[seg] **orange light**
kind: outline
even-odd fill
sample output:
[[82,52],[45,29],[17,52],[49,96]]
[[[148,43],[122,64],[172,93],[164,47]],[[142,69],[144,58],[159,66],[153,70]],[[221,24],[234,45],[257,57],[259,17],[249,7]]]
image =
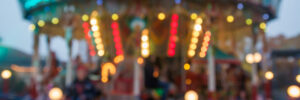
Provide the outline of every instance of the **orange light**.
[[144,59],[142,57],[138,57],[137,62],[139,64],[143,64],[144,63]]

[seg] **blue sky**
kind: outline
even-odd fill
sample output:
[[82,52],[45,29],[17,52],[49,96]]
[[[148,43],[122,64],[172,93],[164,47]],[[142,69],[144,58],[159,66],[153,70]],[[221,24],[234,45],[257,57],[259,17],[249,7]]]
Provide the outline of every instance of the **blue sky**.
[[[18,49],[19,50],[26,52],[24,53],[32,54],[33,37],[33,33],[28,30],[28,27],[30,23],[22,18],[22,14],[21,10],[19,6],[18,0],[1,0],[0,7],[0,36],[2,39],[1,44],[7,46]],[[282,0],[279,11],[277,19],[274,20],[268,23],[267,30],[267,35],[270,37],[275,36],[279,34],[283,34],[288,37],[292,37],[298,35],[300,32],[300,14],[299,12],[300,8],[299,3],[300,5],[300,0]],[[66,50],[62,50],[67,47],[65,47],[64,40],[61,38],[57,38],[55,42],[52,46],[51,44],[53,50],[56,51],[60,51],[58,55],[61,55],[61,60],[66,60]],[[41,47],[40,46],[41,54],[45,55],[47,51],[44,49],[46,48],[45,44],[45,40],[42,40]],[[63,44],[61,45],[55,45],[57,44]]]

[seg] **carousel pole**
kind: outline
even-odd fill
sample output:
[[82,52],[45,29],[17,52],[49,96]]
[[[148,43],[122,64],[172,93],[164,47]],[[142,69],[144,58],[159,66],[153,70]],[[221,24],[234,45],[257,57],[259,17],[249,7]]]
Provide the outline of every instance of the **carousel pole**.
[[215,59],[213,53],[213,47],[211,44],[208,48],[208,70],[207,68],[208,72],[207,70],[208,74],[208,89],[209,95],[208,95],[210,100],[215,100],[215,95],[214,97],[215,93],[214,95],[216,88],[216,84],[215,79],[216,81],[215,76]]
[[32,62],[32,66],[36,69],[34,73],[33,72],[33,77],[35,80],[36,88],[37,86],[36,90],[38,94],[38,95],[43,92],[40,91],[42,91],[41,88],[42,90],[41,82],[42,78],[40,65],[39,50],[39,35],[40,37],[38,26],[34,31],[34,38],[33,51]]
[[66,75],[66,81],[65,85],[68,86],[70,86],[72,84],[73,80],[73,76],[74,70],[73,72],[74,67],[73,69],[72,58],[72,32],[73,28],[71,26],[67,26],[65,29],[66,33],[65,34],[66,41],[68,46],[68,59],[69,57],[67,64],[66,72],[67,70]]

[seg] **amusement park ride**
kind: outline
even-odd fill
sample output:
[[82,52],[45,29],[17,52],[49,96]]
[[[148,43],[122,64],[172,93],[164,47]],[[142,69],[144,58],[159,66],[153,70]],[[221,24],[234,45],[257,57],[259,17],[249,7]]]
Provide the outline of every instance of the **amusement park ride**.
[[[183,91],[188,90],[186,86],[186,66],[189,68],[195,66],[200,63],[207,63],[208,77],[208,90],[212,93],[216,91],[215,80],[215,63],[227,63],[240,64],[246,53],[253,53],[259,51],[264,55],[268,51],[266,46],[261,50],[254,49],[257,42],[265,43],[265,33],[266,23],[275,18],[280,0],[19,0],[22,5],[24,18],[32,23],[29,28],[34,32],[34,47],[33,66],[40,70],[38,48],[40,35],[45,34],[49,38],[59,36],[64,37],[68,45],[69,55],[69,62],[67,66],[66,86],[72,82],[73,67],[71,55],[72,51],[72,40],[86,40],[90,57],[94,59],[99,59],[95,63],[105,70],[101,72],[102,82],[106,84],[112,84],[114,78],[104,78],[103,75],[115,77],[120,70],[120,66],[128,65],[125,61],[133,62],[133,74],[138,75],[140,69],[136,66],[142,66],[144,62],[154,57],[158,57],[165,61],[168,68],[177,71],[173,74],[181,77],[182,82],[176,85]],[[136,85],[140,84],[139,77],[134,77],[133,82],[134,86],[133,95],[139,95]],[[216,49],[232,54],[233,56],[218,57]],[[251,37],[253,40],[251,44],[243,42],[245,37]],[[249,47],[250,45],[251,49],[246,51],[242,48]],[[253,87],[255,88],[257,83],[254,80]],[[42,73],[38,72],[35,74],[39,75]]]

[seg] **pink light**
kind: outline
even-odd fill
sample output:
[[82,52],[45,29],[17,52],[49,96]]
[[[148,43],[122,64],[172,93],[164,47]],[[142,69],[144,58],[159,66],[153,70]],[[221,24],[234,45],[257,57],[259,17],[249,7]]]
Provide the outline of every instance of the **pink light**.
[[118,36],[120,32],[118,31],[120,30],[113,30],[113,34],[114,36]]
[[177,33],[177,29],[176,28],[172,28],[170,31],[171,35],[176,35]]
[[168,56],[172,56],[171,57],[175,55],[175,50],[168,50]]
[[171,27],[176,28],[178,27],[178,23],[174,21],[174,22],[171,23]]
[[171,49],[174,49],[176,46],[177,45],[173,42],[169,44],[169,48]]
[[172,20],[175,21],[177,21],[179,17],[178,14],[173,14],[172,16]]
[[113,22],[111,25],[112,29],[117,29],[118,27],[118,23],[117,22]]

